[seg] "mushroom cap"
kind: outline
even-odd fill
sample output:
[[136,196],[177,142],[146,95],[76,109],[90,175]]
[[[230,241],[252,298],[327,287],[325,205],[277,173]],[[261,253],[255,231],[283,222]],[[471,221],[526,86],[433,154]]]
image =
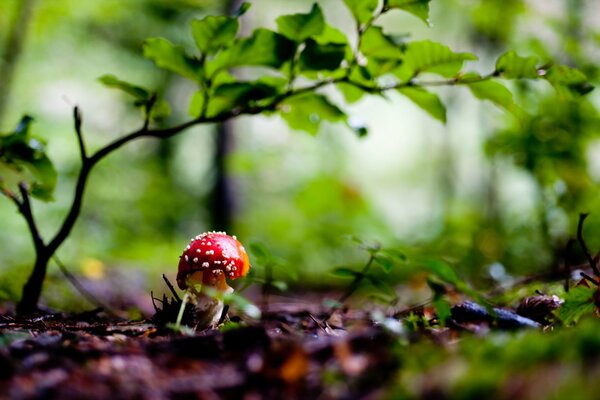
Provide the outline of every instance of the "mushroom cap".
[[231,279],[235,279],[246,275],[250,268],[248,255],[243,245],[239,242],[235,236],[230,236],[223,232],[206,232],[191,239],[180,258],[177,277],[177,283],[180,289],[187,289],[186,279],[189,275],[199,271],[209,273],[216,276],[222,275]]

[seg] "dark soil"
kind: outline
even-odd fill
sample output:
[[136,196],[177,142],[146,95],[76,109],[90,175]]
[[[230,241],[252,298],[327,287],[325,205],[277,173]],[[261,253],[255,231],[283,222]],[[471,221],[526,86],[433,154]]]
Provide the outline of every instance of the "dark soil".
[[[360,316],[353,318],[334,315],[329,324],[321,322],[320,317],[305,310],[287,310],[263,314],[261,322],[231,322],[220,330],[212,329],[189,335],[177,334],[147,322],[127,322],[110,320],[95,312],[71,316],[53,314],[27,319],[19,319],[9,315],[0,316],[0,397],[20,399],[44,398],[49,399],[162,399],[166,398],[237,399],[285,398],[308,399],[377,398],[399,369],[397,358],[390,350],[397,339],[392,333]],[[335,321],[346,326],[336,328]]]

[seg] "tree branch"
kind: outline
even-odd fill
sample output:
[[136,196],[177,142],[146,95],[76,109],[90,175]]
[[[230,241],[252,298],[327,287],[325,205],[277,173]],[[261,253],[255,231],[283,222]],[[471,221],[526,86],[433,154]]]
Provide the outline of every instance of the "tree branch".
[[19,210],[23,215],[26,220],[31,235],[34,243],[35,249],[38,254],[43,251],[45,247],[36,224],[33,214],[29,197],[27,185],[22,181],[19,185],[19,189],[22,197],[21,201],[17,203],[19,206]]
[[81,128],[82,122],[82,117],[79,108],[75,107],[73,112],[75,129],[76,134],[78,141],[81,159],[85,163],[87,156],[86,150]]

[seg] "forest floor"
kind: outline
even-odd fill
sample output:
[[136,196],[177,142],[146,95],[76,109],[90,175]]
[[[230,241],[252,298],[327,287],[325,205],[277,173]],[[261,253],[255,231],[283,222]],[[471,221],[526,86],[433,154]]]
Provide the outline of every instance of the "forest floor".
[[101,309],[74,315],[49,313],[30,318],[19,318],[6,310],[0,313],[0,398],[23,399],[155,399],[176,398],[227,399],[344,399],[417,398],[506,399],[553,398],[594,398],[600,388],[600,322],[595,318],[585,318],[574,328],[554,328],[521,316],[511,309],[497,309],[492,318],[486,309],[469,301],[453,307],[446,324],[438,325],[433,308],[425,306],[390,314],[376,311],[338,310],[332,313],[320,305],[272,304],[258,320],[242,320],[234,315],[218,329],[178,333],[147,320],[133,322],[109,317]]

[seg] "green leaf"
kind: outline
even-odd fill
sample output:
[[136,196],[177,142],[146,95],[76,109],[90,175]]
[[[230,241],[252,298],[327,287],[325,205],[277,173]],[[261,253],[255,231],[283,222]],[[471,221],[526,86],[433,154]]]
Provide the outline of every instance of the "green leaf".
[[463,65],[464,61],[477,60],[476,56],[470,53],[458,53],[454,52],[448,47],[442,44],[427,40],[423,41],[417,41],[408,43],[406,48],[402,66],[397,70],[396,75],[405,81],[411,79],[421,73],[426,72],[438,74],[444,77],[453,77],[460,71]]
[[374,13],[378,6],[379,2],[378,0],[344,0],[344,2],[351,12],[357,23],[361,25],[366,23],[372,20]]
[[168,102],[164,99],[158,99],[154,104],[151,110],[150,114],[150,118],[155,121],[160,121],[170,116],[171,112],[171,108]]
[[395,265],[395,263],[393,260],[386,256],[381,255],[377,255],[374,259],[375,262],[382,267],[385,272],[388,273],[392,270]]
[[379,277],[371,275],[365,275],[366,280],[375,288],[380,295],[386,296],[385,301],[389,301],[397,298],[397,294],[393,287],[392,287]]
[[[513,99],[513,95],[502,83],[491,80],[484,80],[470,83],[467,86],[471,91],[474,96],[481,100],[488,100],[497,106],[506,110],[512,113],[517,117],[520,118],[524,117],[524,111],[515,104]],[[476,74],[469,74],[461,79],[467,82],[471,77],[476,79],[480,76]]]
[[586,76],[579,70],[562,65],[553,66],[546,71],[544,78],[549,81],[560,94],[567,94],[584,95],[592,91],[595,88],[589,82]]
[[207,114],[209,116],[215,116],[222,112],[230,111],[237,107],[253,106],[256,101],[272,97],[278,94],[277,89],[261,82],[233,82],[223,84],[215,88],[212,96],[211,96]]
[[437,95],[428,91],[421,87],[406,87],[398,89],[398,92],[407,97],[418,106],[428,113],[434,118],[437,119],[443,123],[446,123],[446,108]]
[[346,120],[346,116],[340,108],[330,102],[325,96],[314,93],[307,93],[305,94],[296,96],[289,98],[282,102],[279,108],[282,117],[292,129],[302,130],[314,135],[316,135],[322,121],[325,120],[335,122]]
[[328,24],[325,23],[323,31],[319,34],[312,37],[318,44],[333,44],[331,43],[340,44],[349,44],[346,36],[343,32],[336,28]]
[[360,46],[360,50],[363,55],[369,58],[386,59],[400,59],[403,57],[403,53],[401,49],[391,36],[385,34],[380,26],[370,26],[363,34]]
[[335,43],[325,44],[318,44],[314,39],[308,39],[304,49],[300,55],[300,69],[303,70],[314,71],[325,70],[332,71],[338,69],[346,54],[346,44],[339,44]]
[[428,25],[430,25],[429,16],[429,4],[431,0],[384,0],[384,10],[394,9],[398,9],[403,10],[412,14],[419,18],[423,21]]
[[145,40],[144,47],[144,56],[154,61],[157,66],[185,77],[197,82],[201,82],[201,65],[198,61],[187,56],[182,47],[176,46],[169,41],[163,38],[151,38]]
[[235,17],[239,17],[243,15],[250,9],[251,5],[251,4],[247,2],[243,2],[240,6],[239,8],[234,14]]
[[358,101],[364,96],[365,92],[361,89],[351,84],[345,82],[341,82],[336,84],[336,86],[343,96],[346,102],[350,104]]
[[265,245],[261,243],[254,242],[249,244],[249,249],[251,253],[257,260],[258,264],[263,265],[270,263],[273,257],[271,253]]
[[239,28],[238,18],[234,17],[218,16],[208,16],[200,20],[194,20],[191,22],[192,34],[198,49],[204,54],[213,54],[222,48],[227,46],[232,43],[236,36]]
[[534,79],[539,77],[537,67],[538,59],[535,57],[520,57],[513,51],[509,51],[498,58],[496,65],[496,71],[500,73],[504,77],[509,79],[532,78]]
[[331,271],[331,275],[342,278],[354,278],[358,275],[360,275],[360,273],[356,271],[346,267],[336,267]]
[[28,182],[31,195],[41,200],[50,201],[57,181],[57,173],[52,163],[46,154],[43,142],[30,134],[29,128],[32,118],[28,116],[24,116],[14,132],[8,135],[0,136],[0,186],[7,190],[16,191],[14,187],[21,182]]
[[438,318],[438,320],[441,325],[445,325],[445,323],[451,316],[451,308],[447,300],[442,296],[435,296],[432,302]]
[[204,90],[198,90],[191,97],[188,109],[188,113],[191,117],[196,118],[200,116],[203,110],[205,102],[205,94]]
[[321,34],[324,31],[325,23],[324,17],[320,6],[315,2],[310,12],[305,14],[299,13],[298,14],[286,15],[278,17],[276,21],[278,27],[278,31],[287,38],[296,42],[301,43],[313,36]]
[[457,286],[461,281],[456,274],[452,266],[445,262],[441,260],[429,258],[422,261],[427,270],[433,274],[446,283],[447,283]]
[[108,74],[104,75],[98,79],[102,84],[108,87],[118,89],[134,97],[139,100],[146,101],[150,98],[150,92],[143,88],[119,79],[113,75]]
[[594,296],[598,288],[594,287],[577,286],[564,295],[564,302],[558,311],[557,317],[566,325],[569,325],[577,322],[582,316],[593,313],[596,309],[594,302]]
[[219,53],[209,64],[209,76],[220,70],[243,66],[266,66],[275,68],[279,68],[284,63],[292,58],[295,52],[295,44],[285,37],[275,32],[261,28],[254,31],[250,37],[238,40],[230,47]]

